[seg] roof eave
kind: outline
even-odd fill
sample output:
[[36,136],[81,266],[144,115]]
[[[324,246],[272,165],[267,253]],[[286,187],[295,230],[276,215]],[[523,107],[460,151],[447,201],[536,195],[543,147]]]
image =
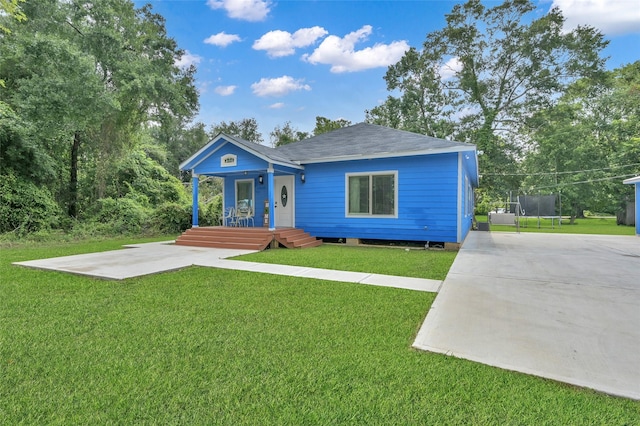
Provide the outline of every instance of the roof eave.
[[[223,138],[227,142],[267,162],[268,163],[298,169],[305,169],[299,163],[284,161],[270,157],[250,148],[246,145],[239,142],[233,137],[220,132],[216,137],[188,159],[181,163],[179,167],[180,170],[192,170],[209,156],[209,154],[196,162],[193,161],[204,153],[209,148]],[[187,168],[190,164],[192,166]]]
[[475,151],[476,147],[472,145],[468,146],[462,146],[414,151],[392,152],[388,152],[369,154],[350,155],[346,156],[326,157],[315,159],[296,160],[299,164],[311,164],[346,161],[361,160],[402,157],[427,155]]

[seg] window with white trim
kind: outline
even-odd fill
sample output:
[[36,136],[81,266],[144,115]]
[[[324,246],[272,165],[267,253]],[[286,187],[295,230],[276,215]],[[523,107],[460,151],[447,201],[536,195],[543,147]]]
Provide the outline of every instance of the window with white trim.
[[352,173],[346,175],[346,215],[352,217],[370,216],[387,217],[397,217],[397,171],[387,171],[383,172],[363,173]]
[[243,180],[236,180],[236,209],[254,209],[254,183],[253,179],[245,179]]

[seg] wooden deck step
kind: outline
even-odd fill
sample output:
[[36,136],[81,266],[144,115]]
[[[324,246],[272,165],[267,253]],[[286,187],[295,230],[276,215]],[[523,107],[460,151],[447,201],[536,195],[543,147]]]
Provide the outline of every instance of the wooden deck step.
[[322,240],[318,240],[302,230],[293,228],[294,229],[289,229],[275,232],[275,237],[278,242],[288,248],[305,248],[314,247],[322,244]]
[[288,248],[305,248],[318,246],[322,244],[322,240],[319,240],[300,229],[292,228],[284,228],[271,231],[266,228],[254,227],[240,228],[216,226],[218,227],[198,227],[189,229],[176,239],[175,244],[189,246],[257,250],[264,250],[274,241]]

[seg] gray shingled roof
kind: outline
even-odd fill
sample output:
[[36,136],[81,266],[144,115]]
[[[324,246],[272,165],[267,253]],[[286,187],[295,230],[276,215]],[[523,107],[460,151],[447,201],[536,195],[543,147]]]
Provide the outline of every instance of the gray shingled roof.
[[330,158],[353,157],[380,156],[384,154],[397,155],[415,153],[428,153],[428,151],[449,151],[467,150],[475,147],[472,144],[450,141],[367,123],[361,123],[323,134],[298,142],[285,145],[274,149],[280,156],[288,158],[290,161],[303,162],[325,161]]
[[273,148],[263,145],[252,142],[247,141],[241,138],[228,135],[224,133],[219,134],[224,138],[228,140],[233,141],[251,150],[255,151],[264,156],[278,162],[287,163],[292,163],[292,160],[288,158],[284,155]]

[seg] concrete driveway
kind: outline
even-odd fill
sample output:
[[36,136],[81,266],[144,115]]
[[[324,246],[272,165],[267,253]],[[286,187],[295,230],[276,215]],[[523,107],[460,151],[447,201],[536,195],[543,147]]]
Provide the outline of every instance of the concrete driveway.
[[640,399],[640,238],[635,237],[553,234],[472,232],[467,238],[451,269],[414,342],[416,348],[447,354],[499,367],[553,379],[629,398]]

